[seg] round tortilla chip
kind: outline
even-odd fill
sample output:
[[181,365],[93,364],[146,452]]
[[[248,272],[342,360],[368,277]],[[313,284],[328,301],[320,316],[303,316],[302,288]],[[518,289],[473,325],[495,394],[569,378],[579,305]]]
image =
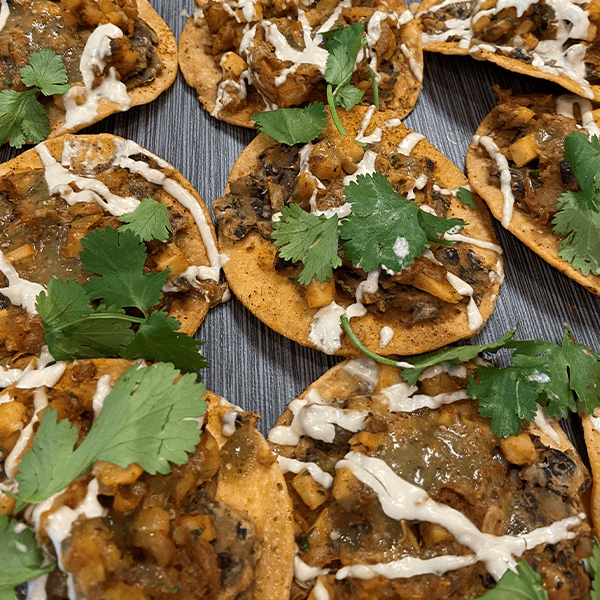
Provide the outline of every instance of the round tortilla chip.
[[[592,273],[585,275],[559,256],[559,246],[563,238],[554,233],[552,223],[540,223],[531,213],[515,202],[511,220],[507,229],[547,262],[594,294],[600,295],[600,276]],[[466,168],[471,185],[487,204],[495,218],[502,222],[505,202],[501,189],[490,179],[489,174],[497,168],[496,163],[480,145],[471,143],[468,149],[466,159]],[[548,95],[530,94],[511,98],[531,110],[544,112],[549,110],[548,114],[556,114],[556,98]],[[493,138],[500,134],[494,123],[494,110],[485,117],[477,129],[475,136],[487,136]],[[593,114],[595,122],[600,125],[600,116],[596,110]]]
[[[471,209],[454,195],[446,194],[447,218],[459,218],[467,223],[461,234],[491,246],[486,249],[471,243],[467,245],[490,273],[483,292],[476,302],[484,323],[474,329],[470,329],[467,302],[445,303],[439,315],[435,319],[415,321],[408,327],[389,314],[370,310],[363,317],[353,317],[349,323],[360,341],[371,350],[378,353],[406,355],[426,352],[478,333],[493,311],[503,276],[501,250],[495,235],[490,217],[482,201],[476,198],[478,210]],[[224,233],[220,224],[218,230],[220,251],[229,257],[223,268],[231,290],[250,311],[273,330],[303,345],[322,350],[309,339],[312,324],[319,308],[310,308],[306,300],[305,288],[293,282],[285,272],[275,270],[277,247],[254,230],[240,240],[232,241]],[[433,178],[444,190],[454,190],[468,183],[463,173],[429,143],[423,139],[417,143],[410,156],[430,161],[433,165]],[[260,171],[264,151],[279,145],[272,139],[260,133],[243,152],[234,165],[222,198],[231,194],[231,184],[238,179]],[[396,119],[393,112],[375,112],[365,132],[366,137],[377,128],[383,128],[383,143],[387,148],[396,147],[407,135],[414,134]],[[367,109],[355,107],[351,112],[338,111],[348,135],[354,137],[358,132]],[[344,333],[340,348],[330,353],[345,356],[359,356],[360,352]],[[346,309],[355,300],[337,288],[335,302]],[[393,338],[383,348],[380,342],[380,332],[385,326],[393,329]],[[331,121],[326,131],[333,132]],[[469,243],[460,240],[456,246]],[[213,206],[219,220],[217,207]]]
[[[147,0],[137,0],[139,18],[146,22],[157,34],[159,42],[156,50],[163,64],[164,68],[156,78],[147,84],[128,90],[128,94],[131,99],[131,107],[146,104],[154,100],[174,83],[178,70],[177,53],[177,44],[173,33]],[[62,96],[58,101],[53,98],[46,105],[46,111],[50,121],[51,132],[48,139],[68,133],[73,133],[83,128],[93,124],[113,114],[121,111],[118,104],[104,97],[100,98],[97,109],[97,114],[91,121],[65,129],[65,112],[62,102]]]
[[[192,16],[187,22],[179,39],[179,65],[187,83],[196,90],[200,101],[208,112],[212,114],[217,105],[218,88],[224,77],[223,70],[220,63],[223,52],[213,55],[213,36],[204,18]],[[397,118],[404,118],[414,107],[422,85],[423,57],[419,32],[416,22],[412,19],[400,26],[393,57],[389,62],[402,64],[393,82],[393,95],[382,108],[397,111]],[[233,110],[222,107],[214,117],[231,124],[254,129],[255,124],[251,118],[251,114],[273,109],[268,107],[258,90],[252,85],[246,85],[246,102],[243,107]],[[383,0],[381,4],[388,7],[388,11],[399,16],[410,13],[402,0]],[[321,82],[315,90],[309,102],[319,101],[326,102],[324,87]],[[334,14],[332,9],[326,14]]]
[[[180,331],[193,336],[211,307],[221,301],[225,288],[210,277],[218,277],[220,262],[211,216],[202,199],[187,180],[172,165],[133,142],[110,134],[88,135],[67,135],[44,142],[0,166],[0,179],[23,181],[38,178],[40,185],[47,186],[43,179],[44,165],[38,151],[47,151],[50,159],[67,166],[79,176],[92,180],[91,186],[97,186],[111,193],[111,186],[117,198],[132,197],[140,201],[151,193],[154,199],[167,205],[175,235],[166,242],[154,242],[150,254],[153,264],[145,263],[150,270],[170,270],[171,274],[167,281],[169,300],[165,306],[166,311],[181,323]],[[32,266],[44,285],[55,272],[55,262],[65,251],[67,244],[76,257],[81,249],[75,250],[77,241],[69,237],[71,225],[65,218],[56,258],[50,253]],[[0,313],[0,347],[4,346],[2,355],[33,354],[23,350],[25,341],[19,337],[11,342],[10,324],[6,322],[7,306]],[[90,224],[89,229],[93,229],[112,217],[106,210],[98,221]],[[16,245],[21,238],[25,248],[29,242],[27,236],[10,234]],[[98,196],[93,192],[85,199],[92,201],[99,199],[104,192],[100,191]],[[29,197],[26,185],[16,197]],[[35,222],[35,218],[24,207],[24,217]],[[60,278],[74,277],[61,267]],[[54,179],[55,190],[65,185],[59,180]],[[113,163],[126,154],[122,167]],[[51,197],[44,187],[41,193]],[[122,175],[124,170],[129,176],[129,180]],[[18,260],[15,264],[18,273],[20,267]],[[202,274],[208,267],[211,273]],[[35,187],[34,195],[40,191]]]
[[[157,497],[169,506],[169,518],[173,523],[168,530],[168,539],[173,550],[162,552],[157,542],[157,557],[146,547],[136,559],[150,571],[160,568],[177,583],[177,568],[180,559],[175,556],[175,543],[186,558],[185,567],[193,564],[209,578],[213,576],[201,553],[191,552],[185,540],[185,528],[200,514],[219,520],[224,514],[241,531],[232,531],[240,539],[226,539],[227,551],[222,558],[220,586],[216,598],[236,598],[241,590],[257,600],[288,600],[293,573],[294,543],[292,508],[284,478],[272,450],[255,427],[258,416],[236,409],[237,423],[223,434],[223,418],[233,407],[222,398],[207,390],[203,398],[207,404],[200,444],[190,456],[190,470],[172,464],[170,473],[142,477],[143,471],[136,463],[125,469],[102,461],[95,462],[92,473],[99,481],[100,493],[113,512],[111,518],[102,519],[91,535],[75,533],[78,545],[85,548],[86,565],[96,563],[95,546],[103,546],[95,536],[101,536],[102,527],[108,534],[105,551],[112,561],[90,585],[87,568],[76,558],[66,557],[75,586],[88,585],[97,598],[104,578],[117,588],[128,580],[127,554],[144,543],[138,541],[135,522],[140,510],[151,514]],[[60,374],[52,386],[46,374],[44,392],[49,408],[57,410],[61,420],[67,418],[80,430],[80,442],[91,427],[100,390],[107,394],[121,375],[133,365],[132,361],[117,359],[85,359],[70,363],[57,363],[49,368]],[[39,362],[17,382],[2,391],[18,404],[37,406],[38,388],[28,388],[28,376],[44,369]],[[58,505],[46,504],[42,509],[58,510],[61,505],[77,506],[77,485],[86,486],[90,476],[84,474],[85,482],[75,481],[57,499]],[[5,410],[0,435],[0,446],[21,422],[11,423],[16,412]],[[11,514],[16,500],[0,494],[0,514]],[[42,512],[32,520],[40,527],[39,539],[44,539],[48,513]],[[115,562],[114,539],[121,539],[121,551],[115,559],[121,566],[117,571]],[[130,578],[138,583],[144,580],[144,573],[131,569]],[[161,587],[160,581],[149,577],[148,584],[155,591]],[[198,512],[198,499],[206,501],[207,512]],[[149,529],[157,524],[157,516],[146,522]],[[193,529],[196,544],[202,530]],[[28,446],[16,444],[22,453]],[[189,587],[190,581],[183,578],[181,582]],[[84,511],[85,519],[95,518]],[[137,488],[127,488],[139,480]],[[15,467],[10,467],[9,481]],[[236,557],[236,543],[241,549]],[[243,531],[248,525],[252,531]],[[232,563],[225,560],[231,555]]]
[[[536,64],[544,61],[539,55],[535,53],[535,46],[530,54],[526,45],[520,47],[515,45],[511,48],[509,44],[505,43],[497,45],[492,42],[480,41],[476,45],[471,38],[472,30],[468,33],[469,37],[467,44],[464,40],[456,39],[451,41],[427,39],[422,21],[436,12],[435,6],[440,5],[449,6],[442,0],[426,0],[415,6],[418,21],[422,32],[423,50],[437,52],[448,55],[468,55],[479,61],[488,61],[508,70],[522,74],[551,81],[580,96],[591,98],[600,103],[600,85],[587,82],[583,85],[575,76],[570,77],[565,73],[555,69],[552,64],[543,64],[544,69]],[[482,5],[476,3],[465,3],[460,3],[462,8],[459,20],[471,21],[473,13],[469,11]],[[571,60],[564,60],[575,70],[578,62],[583,60],[579,57]],[[541,10],[536,12],[536,20],[541,20],[548,11]],[[470,27],[465,26],[464,30],[458,31],[456,35],[459,39]],[[576,3],[570,2],[574,9],[583,12]],[[597,45],[598,32],[590,42]],[[489,6],[481,13],[487,14]],[[511,30],[515,30],[515,25],[511,24]],[[578,38],[574,43],[580,43]],[[507,48],[511,50],[507,55]]]
[[[474,363],[436,365],[423,373],[414,387],[403,382],[397,368],[379,365],[365,357],[338,363],[299,395],[281,416],[267,437],[279,456],[294,505],[298,543],[296,573],[291,596],[298,599],[318,597],[317,592],[325,587],[331,600],[346,598],[349,588],[358,600],[382,597],[456,599],[480,598],[510,565],[524,559],[542,576],[549,599],[585,598],[591,585],[581,561],[591,554],[591,531],[587,520],[585,490],[591,481],[586,467],[556,420],[524,424],[520,436],[502,439],[490,432],[490,420],[479,415],[476,402],[466,395],[467,378],[478,366]],[[567,523],[571,534],[552,535]],[[509,548],[520,548],[513,557]]]

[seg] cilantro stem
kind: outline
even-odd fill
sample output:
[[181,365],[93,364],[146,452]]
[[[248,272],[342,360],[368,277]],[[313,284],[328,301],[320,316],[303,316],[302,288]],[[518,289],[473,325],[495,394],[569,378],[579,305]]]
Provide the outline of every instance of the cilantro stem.
[[344,315],[341,315],[340,319],[342,327],[348,336],[351,342],[362,352],[369,357],[376,361],[390,366],[397,367],[398,365],[398,361],[382,357],[370,350],[360,342],[350,326],[348,318]]
[[341,135],[348,135],[340,120],[335,107],[334,100],[334,94],[332,91],[332,84],[328,83],[327,86],[327,99],[332,118],[338,130]]
[[107,313],[96,313],[86,314],[83,318],[77,319],[56,325],[52,325],[52,330],[58,331],[84,321],[91,320],[101,320],[105,319],[116,320],[122,320],[139,324],[144,323],[147,319],[147,317],[136,317],[125,314],[105,312]]
[[368,68],[371,78],[373,93],[374,104],[379,111],[379,92],[378,88],[377,75],[375,71],[369,66]]

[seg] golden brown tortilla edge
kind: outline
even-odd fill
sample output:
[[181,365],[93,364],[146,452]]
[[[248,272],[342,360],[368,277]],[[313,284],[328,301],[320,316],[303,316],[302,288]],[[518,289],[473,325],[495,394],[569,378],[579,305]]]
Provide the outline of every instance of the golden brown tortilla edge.
[[[507,229],[529,248],[549,264],[596,295],[600,296],[600,276],[590,274],[586,277],[579,271],[573,268],[571,264],[561,259],[559,255],[559,248],[560,240],[549,225],[536,223],[525,212],[521,211],[515,201],[511,222]],[[470,184],[473,188],[483,199],[496,219],[501,223],[504,211],[504,199],[500,189],[488,183],[489,164],[494,162],[491,158],[485,157],[476,150],[476,146],[472,142],[467,150],[466,161],[466,167]],[[488,136],[493,133],[491,112],[483,120],[477,129],[475,135]]]
[[[171,86],[175,80],[178,68],[177,53],[177,45],[173,33],[147,0],[137,0],[139,15],[157,34],[159,38],[157,51],[164,65],[163,71],[149,84],[127,91],[131,101],[130,107],[150,103]],[[47,111],[50,119],[51,132],[47,139],[52,139],[68,133],[74,133],[100,121],[113,114],[121,112],[117,103],[102,97],[98,104],[96,114],[93,120],[83,124],[64,129],[66,111],[53,100],[49,102]]]
[[[232,293],[256,316],[273,330],[298,343],[319,350],[309,339],[312,321],[318,310],[307,306],[302,288],[274,270],[275,246],[256,232],[252,232],[235,244],[219,236],[219,250],[230,258],[222,267]],[[473,330],[469,329],[466,303],[446,304],[437,322],[417,322],[410,328],[394,325],[383,315],[368,313],[363,317],[354,317],[350,324],[362,343],[375,352],[389,354],[410,355],[423,353],[462,339],[467,339],[479,333],[493,312],[501,285],[503,266],[502,254],[478,247],[478,253],[487,260],[486,267],[497,271],[500,280],[491,285],[483,296],[479,308],[483,321],[481,326]],[[467,184],[467,178],[453,163],[426,140],[421,140],[413,151],[413,155],[433,158],[436,164],[435,175],[451,189]],[[259,155],[278,142],[260,133],[242,153],[235,163],[228,179],[224,195],[229,192],[231,182],[260,168]],[[452,206],[450,216],[465,219],[471,229],[463,232],[467,236],[472,229],[478,238],[483,234],[490,242],[499,246],[488,210],[481,202],[480,210],[472,210],[457,200]],[[341,119],[350,135],[358,130],[366,109],[358,107],[349,112],[340,110]],[[349,357],[362,355],[346,335],[341,335],[342,346],[333,354]],[[389,325],[394,331],[394,337],[384,348],[380,346],[380,329]],[[375,113],[367,132],[384,123],[390,117],[388,112]],[[352,303],[339,294],[335,302],[346,307]],[[412,132],[403,124],[405,136]]]

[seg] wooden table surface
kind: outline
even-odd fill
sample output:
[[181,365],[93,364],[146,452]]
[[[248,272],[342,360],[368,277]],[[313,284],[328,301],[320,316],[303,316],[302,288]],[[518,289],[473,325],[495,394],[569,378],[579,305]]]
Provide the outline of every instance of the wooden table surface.
[[[262,428],[266,433],[288,403],[315,379],[340,360],[301,346],[271,331],[234,299],[211,310],[195,337],[205,342],[202,350],[212,366],[201,374],[207,386],[233,403],[262,415]],[[133,140],[172,163],[195,187],[208,205],[221,194],[234,161],[254,136],[254,132],[219,122],[206,113],[179,72],[175,84],[152,103],[115,115],[83,131],[87,133],[109,132]],[[570,325],[578,341],[600,352],[600,297],[596,297],[551,267],[495,222],[497,233],[504,250],[506,276],[495,310],[481,334],[470,341],[477,344],[493,341],[518,324],[517,338],[536,337],[560,343],[565,321]],[[425,53],[424,85],[415,109],[404,121],[407,126],[421,133],[462,170],[469,141],[479,123],[495,104],[491,87],[494,83],[519,93],[553,91],[561,93],[561,89],[544,81],[521,76],[469,57],[454,57]],[[149,0],[178,38],[193,7],[193,0]],[[0,161],[8,160],[21,152],[5,146],[0,149]]]

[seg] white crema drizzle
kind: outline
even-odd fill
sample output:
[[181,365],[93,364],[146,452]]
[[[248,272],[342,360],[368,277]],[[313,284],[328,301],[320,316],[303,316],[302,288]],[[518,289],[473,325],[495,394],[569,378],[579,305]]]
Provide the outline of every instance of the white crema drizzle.
[[0,7],[0,31],[3,29],[7,21],[8,17],[10,13],[9,6],[7,0],[1,0]]
[[[391,518],[422,521],[439,524],[452,534],[459,543],[467,547],[474,553],[476,561],[482,561],[491,575],[497,580],[508,570],[517,568],[515,558],[520,557],[527,550],[544,543],[552,544],[565,539],[573,539],[577,535],[570,530],[585,520],[585,513],[558,521],[549,526],[537,528],[528,533],[516,536],[507,535],[499,536],[483,533],[463,514],[450,506],[434,501],[425,490],[401,478],[382,460],[357,453],[350,452],[345,458],[337,463],[336,468],[349,468],[358,480],[372,488],[378,495],[384,513]],[[406,569],[402,569],[402,574],[391,576],[408,577],[413,575]],[[444,557],[451,562],[456,557]]]
[[511,177],[508,162],[492,138],[488,136],[483,136],[475,135],[472,139],[472,145],[482,145],[487,152],[491,159],[495,161],[500,173],[501,192],[504,200],[503,209],[503,213],[501,222],[504,227],[508,228],[511,222],[515,199],[511,187]]
[[103,72],[106,66],[106,58],[112,54],[110,44],[111,40],[123,37],[123,31],[113,24],[108,23],[97,27],[88,38],[80,60],[80,71],[82,75],[84,86],[73,86],[62,96],[66,112],[65,123],[59,131],[63,131],[91,123],[96,119],[98,106],[101,99],[106,99],[117,104],[120,111],[128,110],[131,105],[131,99],[127,93],[127,87],[118,79],[115,67],[110,67],[109,72],[104,78],[101,84],[93,88],[97,72]]
[[[162,168],[172,168],[167,162],[132,141],[115,139],[115,150],[111,166],[119,166],[143,177],[148,181],[160,186],[192,214],[206,250],[210,266],[190,266],[183,275],[192,285],[196,285],[196,279],[210,279],[218,281],[221,266],[228,258],[219,253],[208,222],[202,208],[192,195],[180,184],[156,169],[151,168],[146,162],[132,159],[133,155],[142,154],[154,160]],[[139,199],[132,197],[123,197],[113,194],[106,185],[92,177],[87,177],[73,173],[70,161],[74,153],[73,148],[66,142],[63,147],[62,165],[56,161],[44,143],[40,143],[35,148],[45,168],[45,178],[50,194],[57,193],[70,205],[80,202],[95,201],[105,210],[111,214],[118,216],[131,212],[139,205]],[[76,192],[70,184],[74,183],[80,191]]]

